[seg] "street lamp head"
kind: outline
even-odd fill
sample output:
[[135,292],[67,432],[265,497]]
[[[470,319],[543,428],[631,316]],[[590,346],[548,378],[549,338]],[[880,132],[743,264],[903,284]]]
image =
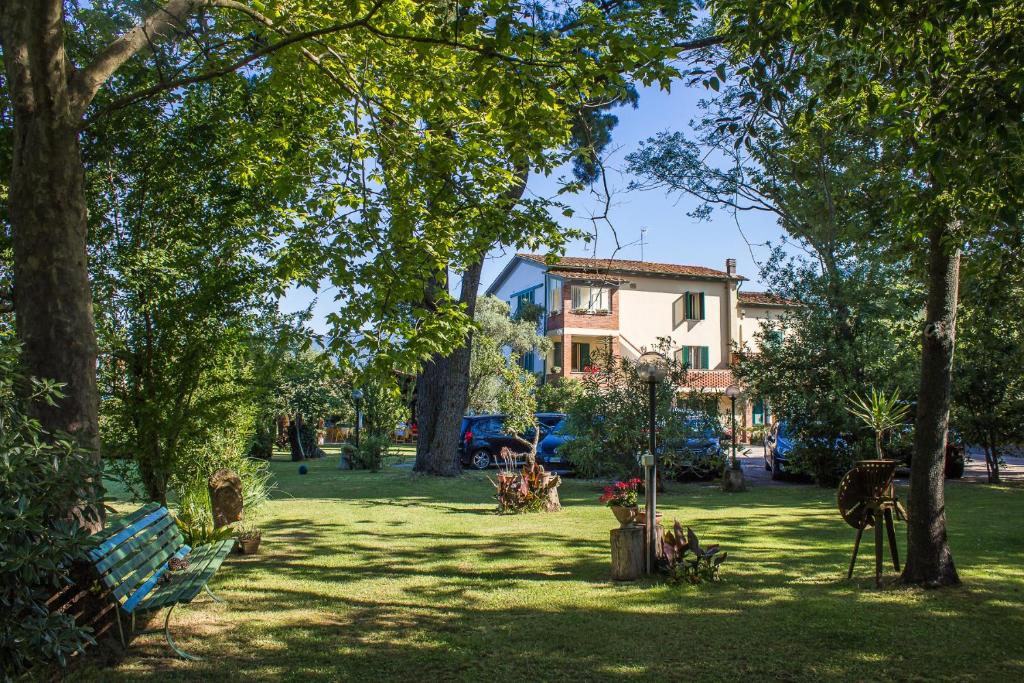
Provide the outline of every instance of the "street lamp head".
[[741,390],[739,386],[735,384],[730,384],[725,390],[725,394],[729,399],[735,399],[741,394]]
[[363,393],[360,389],[356,389],[352,391],[351,397],[356,401],[360,401],[363,397]]
[[644,381],[651,383],[658,383],[664,380],[668,374],[668,364],[666,358],[659,352],[649,351],[642,354],[637,361],[637,366],[639,374]]

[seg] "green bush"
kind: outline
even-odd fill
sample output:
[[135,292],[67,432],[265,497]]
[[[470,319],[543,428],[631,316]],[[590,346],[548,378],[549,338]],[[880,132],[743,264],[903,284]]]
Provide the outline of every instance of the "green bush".
[[351,454],[353,469],[367,469],[373,471],[379,471],[390,451],[391,443],[387,436],[370,434],[361,437],[359,446]]
[[[82,556],[90,535],[71,516],[71,507],[79,502],[95,501],[94,487],[87,482],[98,480],[98,474],[90,458],[76,449],[68,437],[51,438],[26,413],[29,402],[17,398],[15,384],[26,381],[33,401],[53,402],[61,396],[55,383],[23,379],[17,372],[18,348],[0,339],[0,673],[1,680],[11,680],[32,666],[65,665],[68,656],[93,641],[87,628],[78,627],[70,615],[49,612],[45,601],[70,581],[68,577],[72,560]],[[80,513],[90,521],[96,521],[90,507]]]

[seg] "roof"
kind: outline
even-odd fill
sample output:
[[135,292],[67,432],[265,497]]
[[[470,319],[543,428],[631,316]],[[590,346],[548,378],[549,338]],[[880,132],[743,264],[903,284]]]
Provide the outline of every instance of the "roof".
[[[725,271],[698,266],[618,259],[603,259],[565,256],[555,258],[554,263],[548,266],[561,272],[571,272],[575,277],[579,272],[593,275],[610,273],[621,274],[643,274],[669,276],[682,276],[713,279],[734,280],[744,280],[743,276],[731,276]],[[520,253],[516,257],[542,265],[548,265],[546,256],[540,254]]]
[[554,269],[550,269],[546,272],[552,276],[568,279],[584,279],[597,280],[610,283],[622,283],[628,280],[623,277],[609,274],[604,272],[576,270]]
[[774,306],[794,306],[798,304],[795,301],[782,297],[764,292],[746,291],[739,291],[739,303],[749,305]]

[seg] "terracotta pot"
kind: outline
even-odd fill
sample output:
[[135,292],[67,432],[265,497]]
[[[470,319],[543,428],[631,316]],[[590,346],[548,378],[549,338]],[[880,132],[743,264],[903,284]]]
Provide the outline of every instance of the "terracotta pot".
[[261,535],[257,533],[257,535],[244,538],[240,538],[236,539],[236,544],[241,554],[250,555],[257,553],[261,539]]
[[625,527],[633,524],[636,519],[638,508],[635,506],[631,507],[621,506],[611,506],[611,510],[620,524],[620,527]]
[[[646,526],[646,513],[645,509],[637,508],[636,515],[636,523],[641,526]],[[662,523],[663,516],[663,512],[656,512],[656,521],[655,519],[656,526]]]

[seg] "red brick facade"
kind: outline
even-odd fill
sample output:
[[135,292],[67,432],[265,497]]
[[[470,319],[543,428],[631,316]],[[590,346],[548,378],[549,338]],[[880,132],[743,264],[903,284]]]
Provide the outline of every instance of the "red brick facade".
[[[598,330],[617,330],[619,325],[619,306],[618,287],[610,287],[611,305],[611,313],[576,313],[571,310],[571,288],[574,283],[569,280],[563,282],[562,293],[562,310],[558,313],[549,316],[547,322],[546,329],[580,328]],[[579,281],[574,284],[584,284]]]

